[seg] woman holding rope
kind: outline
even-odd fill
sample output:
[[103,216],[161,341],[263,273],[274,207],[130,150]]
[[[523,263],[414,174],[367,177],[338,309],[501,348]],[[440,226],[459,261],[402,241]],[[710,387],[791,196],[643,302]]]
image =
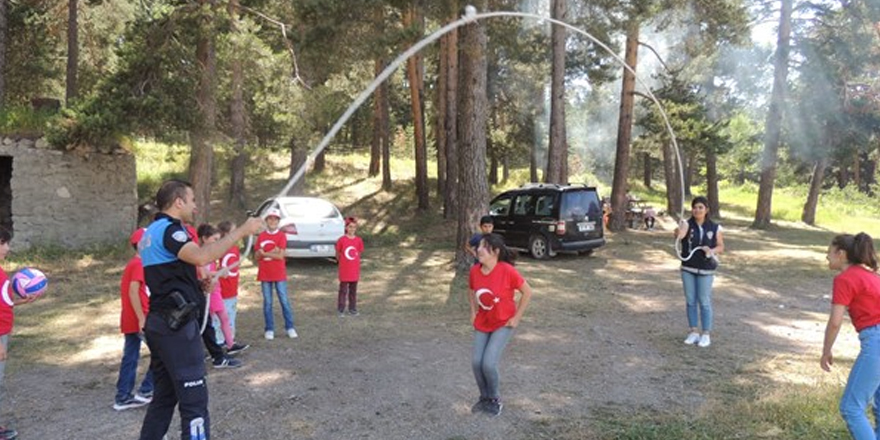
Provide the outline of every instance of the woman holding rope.
[[[706,348],[711,344],[710,335],[713,322],[713,314],[711,300],[714,275],[719,261],[714,257],[724,251],[724,244],[721,226],[709,220],[708,200],[702,196],[696,196],[692,202],[692,217],[687,221],[682,220],[675,232],[676,239],[680,242],[681,275],[685,294],[687,318],[690,331],[683,343]],[[698,328],[698,321],[701,325],[702,331]]]

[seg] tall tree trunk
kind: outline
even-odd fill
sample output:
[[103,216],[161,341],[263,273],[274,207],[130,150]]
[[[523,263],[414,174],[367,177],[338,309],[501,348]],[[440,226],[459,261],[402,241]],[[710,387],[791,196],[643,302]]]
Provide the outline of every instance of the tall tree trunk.
[[502,157],[502,176],[501,183],[505,184],[508,182],[510,173],[509,167],[509,163],[508,161],[509,155],[505,154]]
[[78,57],[79,53],[78,44],[78,9],[77,0],[68,0],[68,26],[67,39],[68,44],[66,74],[66,104],[69,108],[78,95],[77,75]]
[[709,146],[706,151],[706,176],[707,196],[710,211],[715,218],[721,218],[720,204],[718,183],[717,166],[717,155],[714,146]]
[[[472,257],[464,251],[461,245],[469,238],[479,223],[480,217],[486,213],[489,193],[486,176],[486,121],[488,117],[486,35],[483,26],[478,22],[473,22],[461,28],[460,39],[461,61],[459,107],[459,164],[461,172],[459,178],[459,209],[457,226],[456,255],[456,264],[459,270],[466,270],[472,263]],[[481,11],[486,9],[486,0],[478,0],[474,6]]]
[[647,189],[651,189],[652,181],[652,174],[651,157],[649,153],[645,152],[643,155],[643,184]]
[[537,141],[540,130],[540,122],[542,118],[544,97],[542,88],[538,87],[533,89],[534,94],[532,100],[533,106],[533,115],[530,122],[527,122],[529,145],[529,181],[533,183],[539,182],[538,169],[538,151],[539,145]]
[[[624,69],[622,87],[615,163],[612,187],[611,201],[612,213],[608,228],[612,231],[622,231],[626,226],[625,217],[627,205],[627,181],[629,168],[633,117],[635,77],[628,69]],[[631,19],[628,24],[626,43],[625,62],[634,72],[637,64],[639,29],[639,22],[635,19]]]
[[802,212],[801,220],[808,225],[815,225],[815,219],[819,196],[824,178],[825,170],[827,166],[827,158],[823,157],[816,162],[813,169],[808,196]]
[[447,167],[446,158],[446,120],[448,64],[448,60],[449,34],[440,37],[438,62],[436,102],[436,120],[434,127],[437,150],[437,193],[443,197],[446,191],[446,171]]
[[[557,25],[552,25],[551,32],[552,59],[551,68],[551,109],[547,172],[543,180],[548,183],[565,183],[568,179],[566,174],[567,150],[565,119],[565,49],[566,31],[564,27]],[[552,0],[552,17],[561,21],[565,21],[567,13],[565,0]]]
[[[230,206],[239,209],[246,208],[245,187],[245,168],[247,161],[245,150],[247,126],[243,93],[243,72],[241,56],[242,50],[233,50],[231,65],[232,74],[231,79],[232,98],[230,105],[230,118],[233,141],[233,157],[230,164],[230,181],[228,199]],[[234,35],[238,34],[238,16],[239,0],[229,0],[227,12],[230,16],[230,32]]]
[[381,119],[380,123],[381,131],[382,172],[382,189],[389,192],[392,188],[392,182],[390,164],[391,151],[390,146],[390,136],[389,89],[387,81],[381,84],[379,88],[381,96]]
[[487,145],[487,153],[489,161],[489,170],[488,181],[490,185],[498,185],[498,156],[494,142],[492,140],[491,136],[488,136],[486,141]]
[[9,0],[0,0],[0,109],[5,108],[6,82],[6,59],[8,31],[8,18]]
[[764,148],[758,198],[754,221],[752,227],[762,229],[769,227],[771,221],[772,197],[775,181],[784,105],[786,93],[790,47],[791,29],[792,0],[781,0],[781,11],[777,47],[774,63],[774,79],[769,111],[766,118]]
[[[459,208],[459,173],[458,112],[459,55],[458,30],[453,30],[447,34],[448,40],[447,54],[446,87],[445,130],[445,148],[447,160],[446,177],[446,190],[444,196],[444,217],[448,219],[457,219]],[[451,15],[448,20],[453,21],[458,18],[458,0],[449,0],[447,4]]]
[[[407,74],[409,82],[411,99],[411,110],[413,117],[415,153],[415,176],[417,203],[417,210],[426,212],[429,208],[429,194],[427,174],[427,149],[425,131],[423,78],[421,57],[418,53],[407,59]],[[421,14],[418,0],[413,0],[404,15],[404,27],[414,29],[417,40],[424,32],[424,19]]]
[[666,200],[667,212],[672,216],[678,220],[681,213],[682,206],[681,189],[681,183],[678,173],[678,169],[675,151],[674,151],[671,143],[664,143],[662,150],[663,156],[664,175],[666,187]]
[[684,162],[685,166],[684,173],[685,171],[684,186],[686,196],[690,198],[694,195],[692,190],[694,171],[696,166],[695,161],[695,155],[692,154],[687,156],[686,160]]
[[210,217],[210,200],[212,183],[213,159],[214,154],[212,143],[216,125],[216,102],[215,98],[216,70],[216,56],[214,44],[213,15],[214,2],[210,0],[200,0],[201,5],[211,5],[210,9],[204,11],[198,20],[199,24],[196,52],[196,56],[200,74],[197,95],[198,113],[198,120],[191,136],[191,157],[189,173],[198,209],[195,220],[198,224],[207,221]]
[[857,191],[861,191],[862,187],[861,170],[860,162],[861,162],[860,152],[857,147],[852,155],[853,181]]
[[[300,149],[298,140],[294,137],[291,137],[288,143],[290,154],[290,165],[288,179],[292,178],[307,159],[307,154],[304,149]],[[291,187],[286,195],[299,195],[304,193],[304,179],[301,178]]]
[[[321,151],[315,158],[313,166],[313,172],[318,173],[323,172],[326,168],[326,154],[330,146]],[[325,129],[324,132],[329,131]]]
[[[384,88],[380,86],[376,90],[373,95],[373,112],[372,121],[373,129],[371,145],[371,152],[368,173],[370,177],[376,176],[380,173],[381,148],[383,132],[382,121],[384,99],[383,94]],[[383,59],[380,57],[375,60],[374,67],[375,76],[378,77],[385,68]]]

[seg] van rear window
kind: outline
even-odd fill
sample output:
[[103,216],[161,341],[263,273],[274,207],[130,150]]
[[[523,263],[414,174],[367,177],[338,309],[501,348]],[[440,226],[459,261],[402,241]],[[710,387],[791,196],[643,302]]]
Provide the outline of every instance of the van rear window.
[[568,218],[586,215],[590,217],[599,217],[601,214],[601,206],[596,191],[579,190],[577,191],[568,191],[563,193],[562,202],[560,213],[563,218]]

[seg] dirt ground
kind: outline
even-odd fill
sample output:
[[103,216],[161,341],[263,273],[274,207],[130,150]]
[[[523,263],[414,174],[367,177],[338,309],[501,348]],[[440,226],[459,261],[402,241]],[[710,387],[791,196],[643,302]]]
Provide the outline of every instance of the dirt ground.
[[[607,415],[686,414],[717,409],[722,398],[746,388],[770,389],[790,383],[844,382],[843,372],[824,374],[817,367],[833,274],[823,267],[824,250],[831,233],[819,230],[751,231],[735,221],[724,223],[728,249],[714,287],[715,327],[712,346],[705,349],[681,344],[686,332],[683,294],[669,230],[631,231],[611,236],[609,244],[590,258],[563,254],[549,261],[535,261],[522,255],[517,266],[534,288],[533,302],[501,361],[504,413],[494,420],[468,411],[478,396],[469,361],[472,331],[467,319],[465,278],[450,271],[451,251],[426,239],[389,243],[368,240],[359,293],[361,317],[339,319],[335,312],[335,266],[327,261],[298,261],[287,264],[299,338],[263,340],[261,304],[253,266],[244,269],[238,321],[239,339],[252,345],[240,358],[245,366],[236,370],[208,370],[213,439],[457,439],[608,438],[598,420]],[[22,439],[135,439],[146,410],[113,411],[112,406],[122,339],[118,332],[117,284],[122,263],[83,258],[53,276],[58,289],[34,304],[22,307],[12,340],[1,419],[17,428]],[[836,354],[845,361],[856,353],[854,333],[848,325],[839,338]],[[177,417],[168,438],[176,438]]]

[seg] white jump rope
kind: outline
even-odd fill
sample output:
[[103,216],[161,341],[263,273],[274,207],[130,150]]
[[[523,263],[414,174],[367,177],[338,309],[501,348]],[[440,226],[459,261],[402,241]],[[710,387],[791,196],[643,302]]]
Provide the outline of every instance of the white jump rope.
[[[482,19],[500,17],[512,17],[529,18],[552,23],[566,28],[584,36],[608,53],[633,76],[656,106],[663,118],[666,129],[670,136],[682,181],[682,209],[680,219],[684,216],[684,196],[683,167],[676,138],[666,113],[661,104],[648,87],[638,76],[633,68],[605,44],[590,34],[565,22],[544,15],[528,13],[500,11],[496,12],[478,13],[473,6],[468,5],[463,16],[457,20],[449,23],[421,40],[402,53],[383,70],[351,104],[317,146],[309,154],[304,162],[276,197],[284,196],[295,185],[315,159],[327,146],[357,109],[364,103],[380,84],[386,80],[403,62],[450,31]],[[212,278],[212,283],[240,265],[240,261],[248,257],[253,241],[253,236],[249,236],[245,253],[239,261],[218,271]],[[685,258],[681,256],[679,239],[675,239],[676,254],[683,262],[693,257],[694,250]],[[205,312],[201,328],[202,333],[207,323],[209,301],[206,301]]]

